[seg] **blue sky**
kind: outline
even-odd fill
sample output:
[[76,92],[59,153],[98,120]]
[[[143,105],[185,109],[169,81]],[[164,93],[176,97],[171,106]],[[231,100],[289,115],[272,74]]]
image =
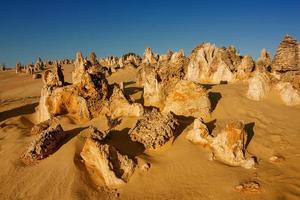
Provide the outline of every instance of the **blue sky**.
[[16,62],[28,63],[35,60],[39,56],[44,59],[73,58],[77,50],[81,50],[85,56],[94,50],[98,56],[115,55],[119,56],[127,52],[135,52],[141,55],[146,47],[151,47],[156,53],[164,53],[169,49],[177,50],[183,48],[187,55],[198,44],[202,42],[210,42],[222,46],[235,45],[241,54],[249,54],[256,58],[264,47],[273,54],[284,35],[287,33],[300,40],[300,1],[294,0],[277,1],[265,0],[253,0],[249,1],[239,0],[190,1],[186,0],[176,1],[160,0],[144,1],[140,0],[120,1],[115,0],[81,1],[75,0],[71,1],[55,0],[48,1],[36,0],[0,0],[0,62],[13,67]]

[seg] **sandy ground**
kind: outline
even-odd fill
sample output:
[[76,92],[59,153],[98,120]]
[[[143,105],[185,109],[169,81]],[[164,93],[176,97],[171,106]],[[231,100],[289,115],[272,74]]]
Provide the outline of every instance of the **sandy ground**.
[[[88,174],[79,155],[84,143],[83,129],[92,123],[103,131],[106,127],[105,119],[101,116],[86,123],[78,123],[69,116],[61,116],[60,120],[64,129],[68,135],[59,150],[49,157],[32,166],[24,166],[18,159],[32,139],[29,133],[31,128],[35,122],[35,108],[38,104],[42,83],[41,79],[35,80],[30,76],[25,74],[16,75],[13,71],[0,72],[0,199],[112,199],[116,198],[125,199],[220,199],[224,200],[241,199],[260,199],[271,200],[300,199],[300,106],[294,107],[285,106],[276,93],[269,94],[265,100],[259,102],[251,101],[246,98],[247,85],[217,85],[209,88],[213,109],[212,115],[209,121],[209,127],[215,135],[225,123],[233,119],[242,120],[246,123],[247,132],[253,137],[248,146],[248,152],[258,157],[258,164],[256,168],[248,170],[240,167],[231,167],[218,162],[209,160],[209,151],[202,147],[191,143],[185,138],[187,131],[192,128],[192,119],[183,119],[182,132],[172,141],[158,151],[147,152],[138,144],[131,142],[127,134],[130,127],[135,123],[136,119],[127,117],[112,134],[111,142],[115,144],[121,153],[125,153],[131,156],[137,156],[151,163],[151,168],[147,173],[135,172],[128,183],[117,191],[119,197],[113,192],[97,188]],[[127,69],[112,75],[109,79],[110,83],[124,81],[127,93],[136,99],[141,98],[141,89],[134,84],[136,71],[132,69]],[[234,186],[243,181],[255,178],[261,185],[262,191],[258,193],[242,193],[234,190]],[[274,155],[284,156],[284,161],[276,164],[269,163],[269,158]],[[67,82],[71,80],[72,65],[63,65]]]

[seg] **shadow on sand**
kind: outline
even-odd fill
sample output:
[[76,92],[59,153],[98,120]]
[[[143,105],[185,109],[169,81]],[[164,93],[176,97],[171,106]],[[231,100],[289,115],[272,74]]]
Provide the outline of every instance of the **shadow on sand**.
[[107,144],[114,146],[121,154],[126,155],[133,160],[135,156],[138,156],[144,153],[145,149],[144,145],[138,142],[135,142],[131,140],[129,135],[128,132],[131,129],[129,128],[124,128],[126,129],[118,130],[112,130],[109,134],[107,140]]
[[35,112],[35,108],[38,104],[38,101],[37,103],[29,104],[19,107],[9,110],[1,112],[0,113],[0,122],[1,122],[9,118],[21,115],[30,114]]
[[247,148],[254,135],[254,129],[253,131],[255,124],[256,123],[252,122],[250,123],[249,123],[245,125],[245,129],[247,134],[247,140],[245,146]]
[[212,113],[215,109],[218,103],[222,97],[221,93],[217,92],[209,92],[208,95],[211,102],[211,111]]

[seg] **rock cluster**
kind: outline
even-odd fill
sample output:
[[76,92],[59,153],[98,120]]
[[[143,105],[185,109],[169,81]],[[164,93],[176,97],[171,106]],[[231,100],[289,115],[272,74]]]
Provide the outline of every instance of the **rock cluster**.
[[158,110],[154,108],[151,111],[143,113],[145,114],[139,118],[135,126],[129,130],[129,135],[132,141],[136,141],[142,143],[146,149],[155,149],[162,146],[173,137],[178,124],[177,120],[174,117],[172,113],[167,113],[167,114],[159,112]]
[[246,79],[254,68],[254,62],[250,56],[243,57],[238,54],[233,46],[226,48],[219,48],[212,44],[208,43],[204,43],[196,47],[192,52],[187,68],[186,79],[201,83],[211,83],[218,84],[221,82],[234,82],[238,80],[242,80]]
[[269,54],[263,49],[259,58],[256,65],[256,69],[248,80],[249,84],[249,88],[247,94],[247,98],[254,100],[261,100],[270,90],[274,89],[278,91],[280,95],[282,100],[286,105],[291,106],[300,105],[300,69],[299,48],[300,46],[298,42],[290,36],[286,35],[280,44],[277,50],[274,58],[272,62],[271,62]]
[[61,76],[58,68],[55,73],[48,71],[45,72],[44,77],[44,87],[42,88],[40,101],[38,111],[38,120],[43,121],[48,119],[52,116],[70,113],[80,120],[85,120],[90,119],[99,115],[108,98],[108,94],[109,86],[107,81],[105,78],[103,73],[96,71],[96,72],[88,70],[93,67],[90,62],[84,61],[81,53],[77,53],[75,64],[75,69],[72,75],[73,81],[73,85],[64,85],[63,76],[61,71]]

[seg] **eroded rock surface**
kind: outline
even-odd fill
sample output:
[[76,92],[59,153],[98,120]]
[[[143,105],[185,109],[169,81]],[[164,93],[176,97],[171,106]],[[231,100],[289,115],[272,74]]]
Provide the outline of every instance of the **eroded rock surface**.
[[279,45],[277,49],[276,53],[272,62],[272,70],[281,72],[292,71],[300,71],[300,47],[298,41],[288,35],[286,35]]
[[195,118],[193,125],[193,129],[188,132],[186,136],[187,139],[192,142],[196,144],[207,145],[209,145],[210,144],[212,140],[212,136],[209,133],[209,131],[207,127],[204,123],[202,119],[197,118],[196,120]]
[[112,118],[127,117],[125,116],[134,117],[138,117],[142,115],[144,111],[144,109],[142,105],[138,103],[134,103],[124,95],[123,91],[118,85],[114,85],[113,91],[112,96],[111,94],[108,104],[109,114]]
[[265,72],[260,72],[258,69],[248,81],[249,87],[248,85],[247,97],[252,100],[258,101],[262,99],[267,95],[271,88],[271,80],[269,75]]
[[21,156],[22,161],[27,164],[29,164],[35,161],[43,159],[54,153],[59,147],[60,143],[61,143],[65,136],[65,132],[63,130],[60,124],[58,124],[56,120],[52,119],[49,120],[43,123],[38,124],[34,129],[33,127],[33,133],[37,133],[37,137],[34,140],[29,146],[25,153]]
[[247,135],[244,129],[244,124],[240,121],[234,121],[228,124],[227,124],[225,128],[214,138],[211,144],[211,145],[215,159],[216,159],[233,166],[241,166],[248,169],[253,167],[255,163],[254,159],[252,158],[247,158],[246,155],[246,149]]
[[205,88],[199,84],[192,81],[184,80],[179,80],[173,89],[168,95],[165,102],[165,106],[162,112],[172,112],[177,115],[182,115],[187,117],[191,116],[197,118],[206,117],[210,116],[211,105],[209,97],[207,92]]
[[144,113],[144,115],[139,118],[136,124],[129,132],[130,138],[134,141],[140,142],[144,145],[146,149],[155,149],[162,146],[173,137],[178,124],[177,120],[174,118],[173,114],[169,113],[164,114],[160,112],[156,109],[152,109],[152,111]]
[[101,175],[107,187],[112,188],[116,188],[125,183],[128,182],[136,167],[136,163],[125,155],[120,154],[115,147],[104,143],[98,138],[88,138],[86,141],[82,151],[80,155],[83,159],[86,167],[93,171],[95,171]]

